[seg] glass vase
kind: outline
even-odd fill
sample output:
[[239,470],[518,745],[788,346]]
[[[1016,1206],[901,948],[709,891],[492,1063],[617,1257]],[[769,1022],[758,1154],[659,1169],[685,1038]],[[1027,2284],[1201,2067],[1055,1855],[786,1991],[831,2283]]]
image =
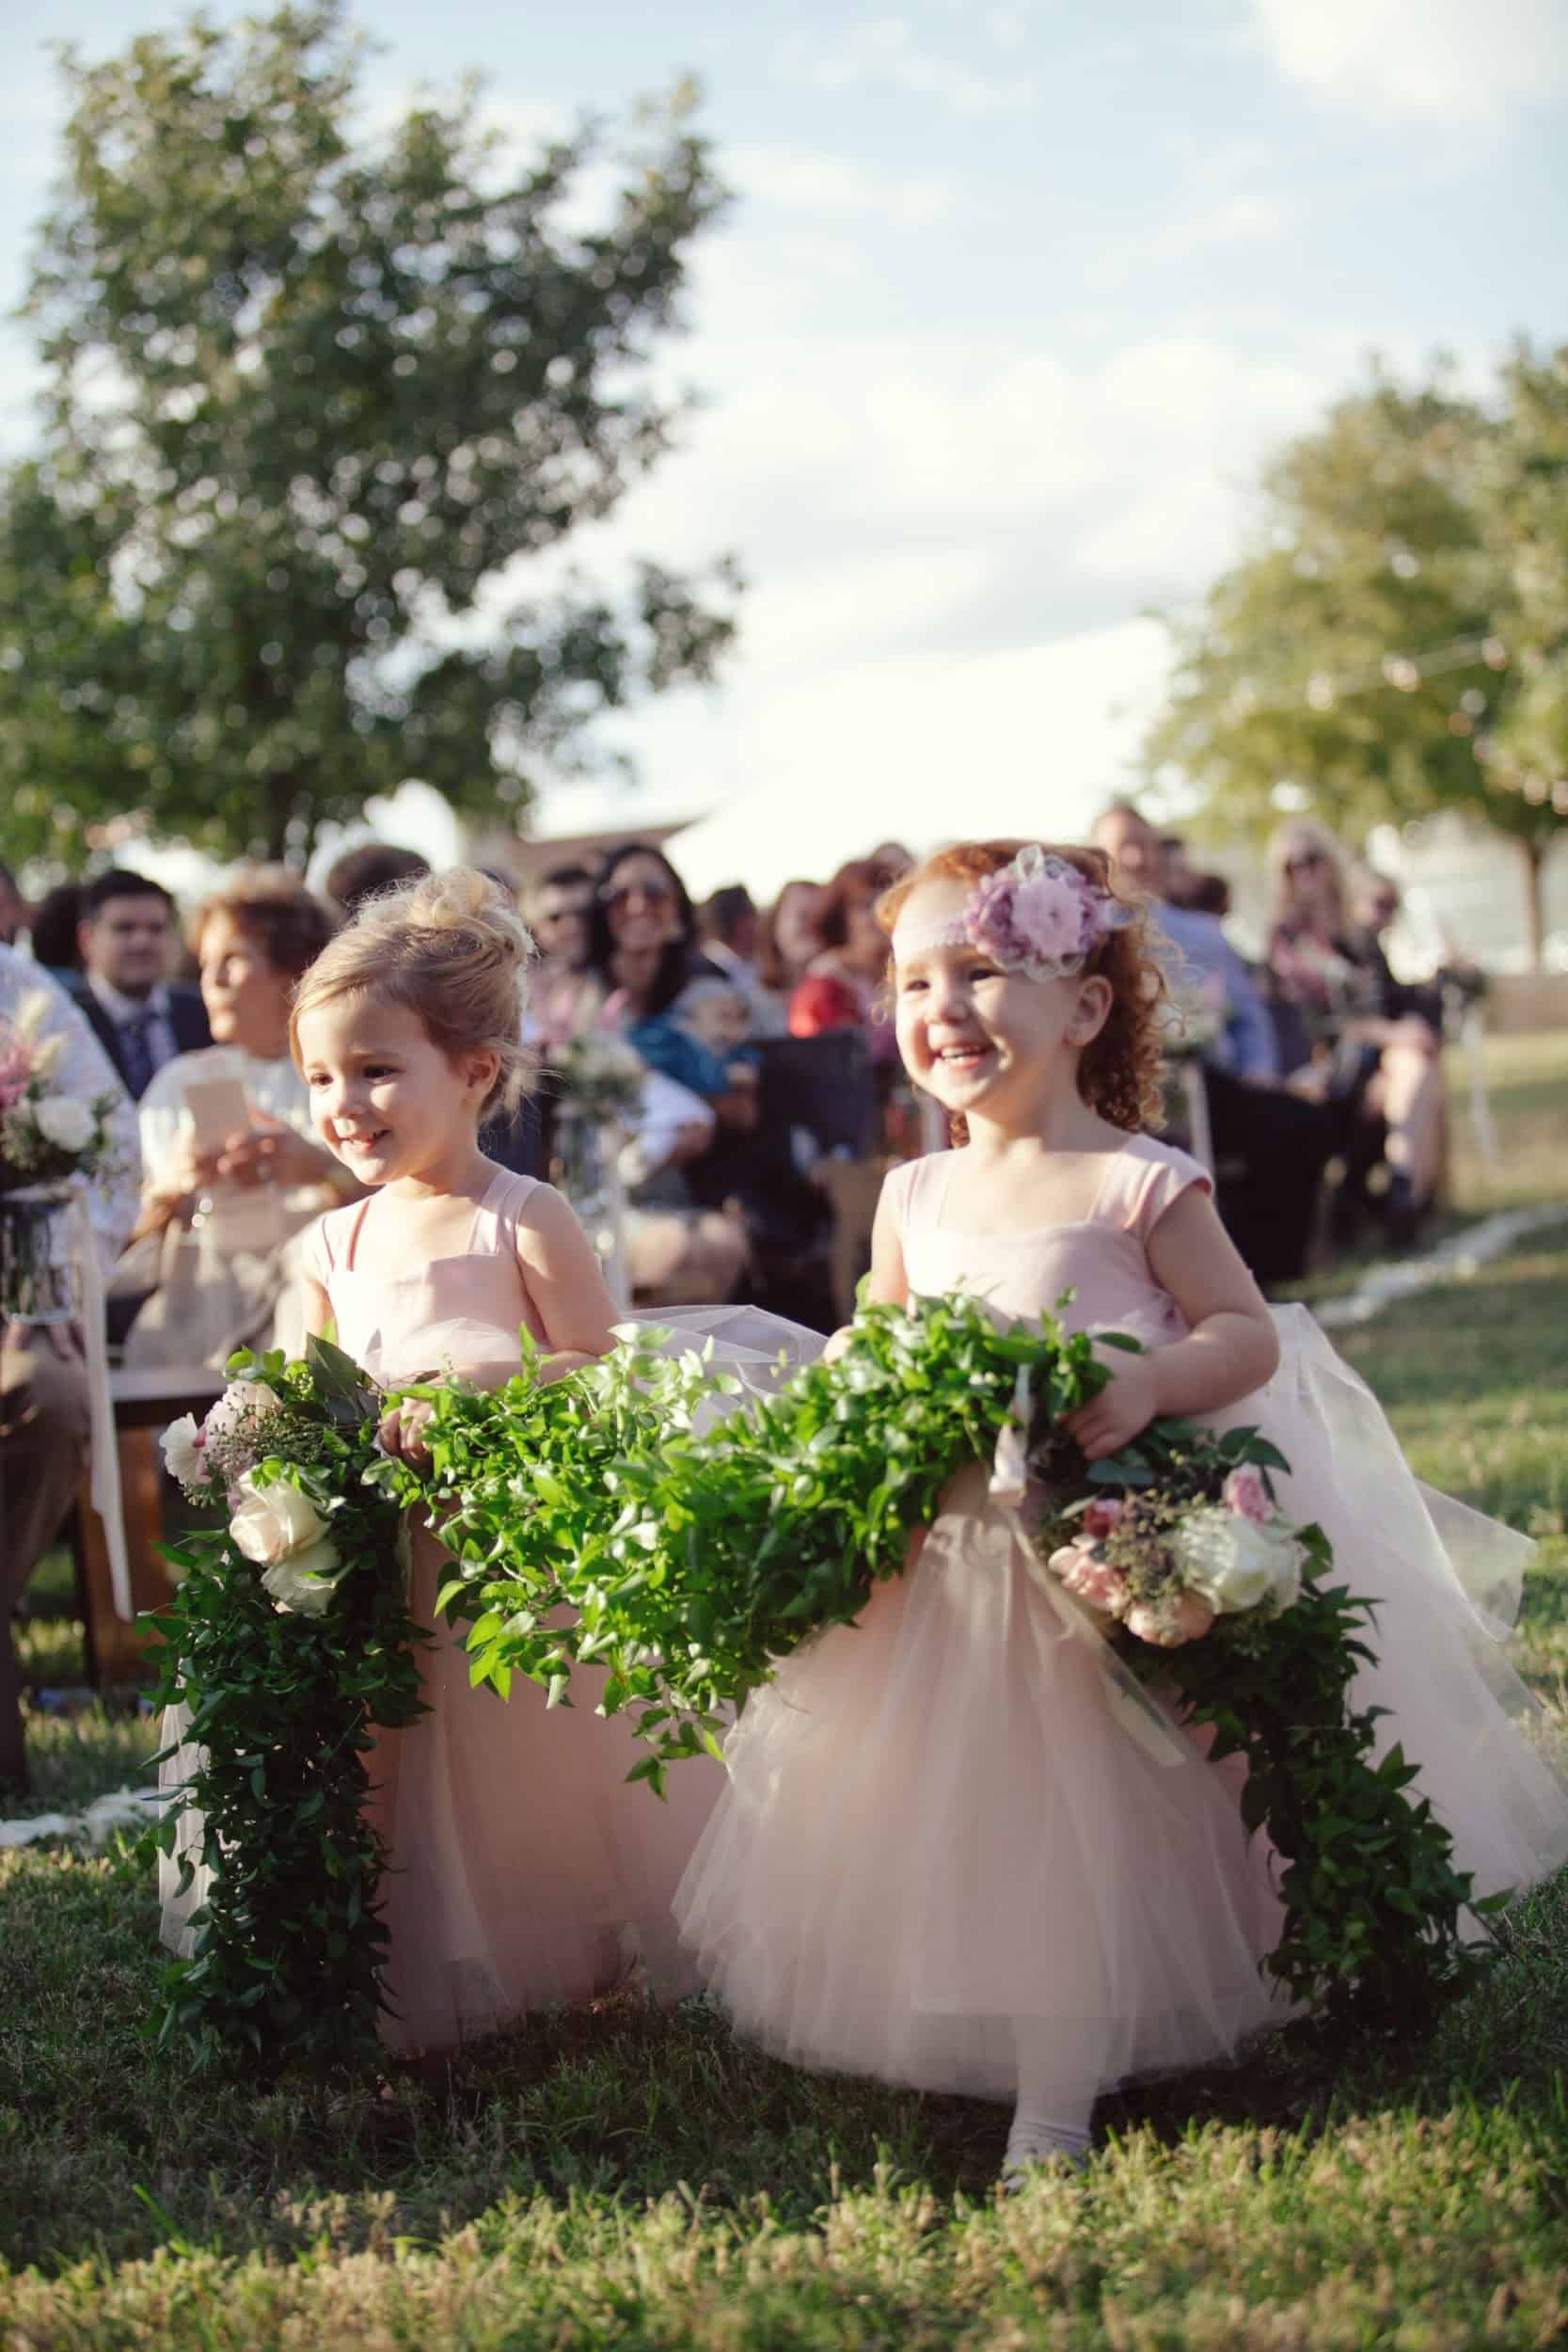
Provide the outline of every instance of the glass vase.
[[556,1119],[550,1178],[571,1205],[594,1247],[616,1306],[627,1304],[625,1197],[615,1160],[621,1140],[618,1128],[563,1105]]
[[0,1193],[0,1323],[65,1324],[74,1320],[79,1311],[75,1273],[67,1225],[72,1196],[69,1185],[36,1185]]

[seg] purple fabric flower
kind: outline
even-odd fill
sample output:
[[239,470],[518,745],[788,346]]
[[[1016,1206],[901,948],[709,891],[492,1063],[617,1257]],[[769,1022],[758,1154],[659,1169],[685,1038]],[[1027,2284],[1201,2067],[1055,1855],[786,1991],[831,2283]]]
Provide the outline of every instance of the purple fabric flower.
[[1128,920],[1129,911],[1064,859],[1046,855],[1037,845],[1027,845],[1007,867],[979,882],[964,909],[964,927],[970,941],[1005,969],[1022,970],[1032,977],[1062,977],[1078,970],[1103,936]]

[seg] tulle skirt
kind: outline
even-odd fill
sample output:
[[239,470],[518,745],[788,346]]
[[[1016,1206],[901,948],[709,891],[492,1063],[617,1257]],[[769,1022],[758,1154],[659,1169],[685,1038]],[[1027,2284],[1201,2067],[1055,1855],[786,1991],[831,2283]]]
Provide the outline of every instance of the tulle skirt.
[[[451,1561],[429,1530],[414,1526],[411,1613],[436,1636],[420,1657],[421,1694],[430,1711],[405,1729],[379,1732],[366,1758],[372,1787],[367,1810],[388,1850],[381,1898],[388,1935],[384,2040],[400,2054],[443,2051],[540,2008],[582,2000],[632,1978],[667,1997],[695,1986],[695,1968],[676,1939],[671,1899],[724,1783],[721,1766],[702,1757],[671,1771],[665,1801],[625,1776],[646,1753],[626,1718],[594,1712],[604,1675],[590,1667],[573,1673],[571,1708],[547,1708],[542,1689],[517,1678],[508,1700],[470,1686],[463,1628],[435,1616],[435,1599]],[[641,1343],[666,1329],[668,1350],[706,1347],[715,1368],[738,1375],[743,1396],[716,1399],[716,1412],[768,1390],[821,1349],[820,1337],[750,1309],[674,1311],[630,1319]],[[212,1883],[201,1816],[190,1808],[181,1816],[176,1853],[160,1861],[164,1943],[188,1956],[199,1932],[191,1923]],[[496,1346],[494,1330],[455,1322],[420,1334],[422,1359],[451,1362]],[[165,1788],[176,1789],[199,1767],[199,1751],[186,1741],[161,1770]],[[182,1737],[188,1709],[166,1715],[165,1744]],[[179,1892],[181,1862],[196,1866],[191,1885]],[[377,1361],[372,1373],[390,1382],[397,1367]]]
[[[957,1479],[902,1578],[876,1587],[857,1627],[832,1629],[795,1655],[748,1705],[725,1749],[731,1785],[705,1829],[676,1899],[676,1915],[705,1976],[746,2035],[795,2060],[929,2089],[1004,2097],[1057,2087],[1065,2097],[1227,2056],[1285,2013],[1262,1964],[1280,1931],[1271,1849],[1241,1825],[1237,1762],[1212,1767],[1196,1739],[1120,1670],[1109,1646],[1037,1563],[1015,1514],[989,1501],[979,1465]],[[1545,1752],[1544,1721],[1497,1647],[1528,1544],[1416,1484],[1376,1402],[1299,1309],[1280,1317],[1284,1361],[1270,1388],[1223,1418],[1261,1423],[1293,1464],[1280,1500],[1291,1518],[1325,1526],[1346,1582],[1379,1601],[1377,1666],[1366,1669],[1355,1696],[1389,1708],[1380,1744],[1402,1741],[1480,1893],[1527,1885],[1568,1854],[1568,1799]]]

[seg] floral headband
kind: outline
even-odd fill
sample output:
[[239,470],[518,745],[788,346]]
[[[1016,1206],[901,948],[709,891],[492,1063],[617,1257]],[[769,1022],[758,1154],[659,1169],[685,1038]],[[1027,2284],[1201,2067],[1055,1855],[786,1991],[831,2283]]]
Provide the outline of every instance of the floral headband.
[[1005,869],[980,882],[956,918],[938,923],[898,923],[893,940],[895,960],[940,946],[967,946],[980,950],[1003,968],[1037,980],[1075,976],[1103,939],[1131,921],[1134,911],[1064,859],[1028,843]]

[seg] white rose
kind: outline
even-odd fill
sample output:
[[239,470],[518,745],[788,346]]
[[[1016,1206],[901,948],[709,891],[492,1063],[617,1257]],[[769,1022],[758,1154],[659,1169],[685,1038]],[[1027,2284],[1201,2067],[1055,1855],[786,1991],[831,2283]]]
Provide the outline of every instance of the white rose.
[[1299,1595],[1299,1575],[1294,1540],[1217,1506],[1193,1511],[1179,1525],[1170,1543],[1171,1557],[1184,1585],[1217,1613],[1240,1613],[1277,1597],[1280,1606],[1290,1606]]
[[34,1120],[40,1134],[60,1150],[71,1152],[83,1151],[91,1143],[96,1132],[96,1121],[90,1109],[81,1102],[63,1096],[48,1096],[38,1102],[33,1107]]
[[282,1408],[282,1400],[267,1383],[241,1379],[230,1384],[223,1394],[208,1410],[201,1432],[205,1443],[223,1442],[234,1435],[237,1422],[249,1416],[262,1417]]
[[193,1416],[187,1413],[163,1432],[160,1441],[167,1472],[184,1488],[203,1486],[209,1483],[209,1475],[197,1424]]
[[260,1488],[248,1472],[238,1482],[241,1501],[230,1520],[230,1531],[237,1549],[250,1561],[264,1567],[272,1567],[321,1543],[326,1534],[326,1524],[308,1495],[293,1485],[282,1481]]
[[339,1556],[330,1541],[324,1538],[264,1570],[261,1581],[278,1611],[320,1617],[328,1608],[334,1596]]

